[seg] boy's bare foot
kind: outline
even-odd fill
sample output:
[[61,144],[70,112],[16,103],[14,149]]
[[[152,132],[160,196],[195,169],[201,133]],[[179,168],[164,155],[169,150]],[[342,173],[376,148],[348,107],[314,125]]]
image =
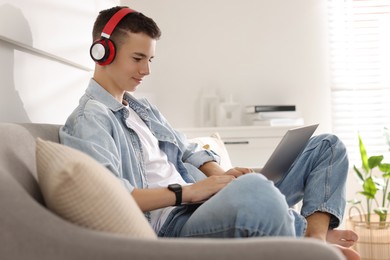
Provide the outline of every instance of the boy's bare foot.
[[338,250],[345,256],[347,260],[360,260],[359,254],[354,250],[350,248],[358,239],[358,235],[354,232],[350,230],[328,230],[330,218],[330,216],[328,213],[320,212],[316,212],[311,215],[307,217],[307,228],[305,236],[323,241],[328,243],[332,246]]
[[328,243],[335,247],[342,252],[346,259],[351,260],[360,260],[360,255],[354,250],[350,248],[349,247],[353,246],[356,241],[358,240],[358,236],[354,231],[350,230],[329,230],[327,233],[326,240]]
[[328,230],[326,238],[326,241],[331,244],[336,244],[345,247],[349,247],[353,246],[356,241],[358,240],[358,236],[354,231],[350,230],[339,230],[333,229],[335,230]]
[[339,250],[340,250],[347,260],[360,260],[360,255],[354,250],[350,248],[344,247],[336,244],[332,244],[332,246]]

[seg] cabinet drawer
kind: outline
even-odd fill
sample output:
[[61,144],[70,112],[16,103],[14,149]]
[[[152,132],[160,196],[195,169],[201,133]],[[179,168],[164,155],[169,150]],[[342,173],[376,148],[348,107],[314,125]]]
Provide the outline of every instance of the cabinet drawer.
[[266,138],[232,138],[224,139],[224,142],[227,149],[232,162],[232,166],[255,167],[261,167],[266,162],[277,145],[280,141],[281,137],[268,137]]

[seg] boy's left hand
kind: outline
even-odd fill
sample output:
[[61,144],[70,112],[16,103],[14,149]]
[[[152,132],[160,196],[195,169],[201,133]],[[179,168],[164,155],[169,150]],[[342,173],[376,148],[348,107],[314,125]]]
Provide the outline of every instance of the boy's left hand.
[[250,168],[239,167],[235,167],[230,169],[224,173],[230,175],[231,175],[237,178],[245,174],[249,173],[253,173],[254,171]]

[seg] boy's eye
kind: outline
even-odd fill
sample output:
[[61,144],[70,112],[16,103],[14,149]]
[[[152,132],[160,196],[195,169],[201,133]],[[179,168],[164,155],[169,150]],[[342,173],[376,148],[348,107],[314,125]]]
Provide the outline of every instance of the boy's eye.
[[[146,58],[144,57],[132,57],[135,62],[140,62],[144,59]],[[152,56],[151,58],[147,61],[151,63],[153,58]]]

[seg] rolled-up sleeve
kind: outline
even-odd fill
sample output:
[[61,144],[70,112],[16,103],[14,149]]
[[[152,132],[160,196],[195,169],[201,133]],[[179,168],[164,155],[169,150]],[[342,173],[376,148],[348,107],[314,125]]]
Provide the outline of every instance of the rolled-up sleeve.
[[217,162],[219,165],[220,161],[220,156],[217,154],[212,150],[206,150],[202,148],[199,145],[192,143],[188,146],[187,154],[189,154],[189,155],[185,160],[186,163],[190,163],[191,164],[197,168],[201,167],[204,164],[211,161]]

